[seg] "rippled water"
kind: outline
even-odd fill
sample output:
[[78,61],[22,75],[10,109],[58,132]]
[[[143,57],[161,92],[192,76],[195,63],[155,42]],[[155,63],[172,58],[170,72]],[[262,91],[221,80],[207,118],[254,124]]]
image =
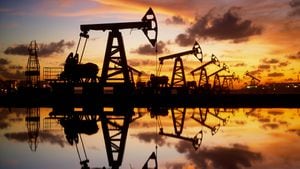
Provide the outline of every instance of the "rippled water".
[[[194,108],[160,109],[161,113],[157,117],[152,110],[144,108],[134,108],[134,115],[127,121],[129,126],[126,138],[126,119],[109,118],[105,121],[95,115],[94,124],[77,123],[73,128],[77,128],[75,135],[72,139],[72,132],[65,127],[70,123],[62,122],[64,118],[48,118],[52,108],[40,108],[32,111],[25,108],[0,108],[0,168],[7,169],[52,169],[57,168],[62,169],[81,168],[80,162],[88,158],[90,168],[109,168],[108,156],[105,144],[105,125],[110,129],[110,136],[114,134],[118,135],[118,130],[112,130],[119,125],[123,132],[125,146],[123,158],[114,161],[122,162],[120,168],[130,168],[141,169],[153,151],[157,154],[158,168],[166,169],[221,168],[227,169],[250,168],[276,168],[280,169],[284,168],[293,169],[300,168],[300,109],[264,108],[258,109],[244,108],[234,109]],[[81,121],[93,119],[92,116],[80,117]],[[119,148],[119,152],[114,154],[114,160],[121,152]],[[116,140],[110,140],[118,144],[123,144]],[[78,144],[74,143],[77,135]],[[86,158],[84,153],[83,144],[86,152]],[[79,152],[77,153],[76,144]]]

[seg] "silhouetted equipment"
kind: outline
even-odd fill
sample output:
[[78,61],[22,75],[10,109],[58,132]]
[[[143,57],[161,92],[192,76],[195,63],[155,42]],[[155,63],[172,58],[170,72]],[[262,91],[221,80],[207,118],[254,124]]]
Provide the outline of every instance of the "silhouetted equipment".
[[117,106],[113,107],[103,107],[103,111],[101,113],[102,129],[105,143],[108,160],[109,164],[112,168],[113,169],[117,169],[121,166],[123,158],[126,142],[127,135],[129,126],[129,123],[132,122],[133,108],[129,106],[130,107],[124,106]]
[[238,77],[236,77],[234,72],[230,75],[219,75],[220,78],[223,78],[222,87],[223,90],[228,91],[233,90],[234,86],[233,87],[233,82],[236,80],[238,80]]
[[206,66],[211,65],[209,64],[214,64],[218,66],[220,66],[220,63],[216,56],[213,54],[212,53],[211,60],[212,61],[207,62],[199,67],[191,71],[190,73],[194,76],[195,72],[201,71],[200,72],[200,76],[199,80],[198,85],[199,88],[203,88],[205,89],[209,88],[209,80],[207,74]]
[[209,108],[203,108],[206,110],[202,110],[202,108],[199,108],[199,114],[197,114],[193,113],[191,118],[198,122],[199,123],[203,126],[211,130],[211,134],[214,135],[216,134],[220,127],[220,124],[214,125],[215,126],[211,126],[207,124],[206,125],[207,116],[209,113]]
[[158,169],[157,157],[155,153],[156,152],[152,152],[152,153],[147,160],[142,169]]
[[214,111],[214,113],[213,113],[209,111],[208,112],[209,114],[215,117],[221,121],[222,121],[223,125],[226,125],[229,120],[230,116],[225,117],[227,118],[223,118],[219,115],[220,109],[221,108],[215,108]]
[[76,82],[74,83],[83,82],[96,82],[99,69],[97,65],[93,63],[90,63],[80,64],[78,60],[78,54],[75,54],[74,57],[72,51],[68,56],[65,62],[64,69],[64,71],[60,74],[60,78],[63,80],[65,80],[68,82]]
[[[127,65],[129,70],[130,82],[133,84],[135,84],[134,77],[134,73],[138,75],[137,82],[141,81],[140,80],[140,78],[143,73],[140,71],[136,69],[129,65]],[[111,62],[120,66],[119,64],[121,64],[119,62],[115,62],[115,60],[111,60]]]
[[245,74],[245,76],[247,76],[251,78],[250,82],[250,86],[253,87],[257,87],[260,81],[261,80],[257,78],[252,75],[247,71]]
[[[152,46],[155,46],[157,39],[157,23],[156,18],[152,9],[150,8],[143,17],[141,21],[137,22],[110,23],[104,24],[89,24],[80,26],[82,33],[79,35],[84,37],[87,36],[88,31],[93,30],[105,31],[108,30],[110,31],[108,37],[107,45],[103,63],[102,72],[101,76],[100,83],[105,86],[111,86],[115,84],[122,84],[126,87],[132,87],[133,85],[131,82],[129,72],[122,35],[120,30],[125,29],[141,29],[144,33],[150,42]],[[118,62],[120,64],[114,64]]]
[[28,59],[25,73],[27,86],[32,87],[37,87],[38,84],[40,80],[40,66],[38,56],[38,47],[36,41],[34,40],[35,41],[31,41],[29,46],[28,49],[29,55]]
[[150,77],[150,81],[147,83],[149,83],[148,86],[155,88],[163,87],[167,87],[168,86],[168,82],[169,78],[166,76],[157,76],[153,74],[151,74]]
[[[84,134],[90,135],[94,134],[98,132],[98,128],[96,119],[87,117],[83,118],[83,116],[79,116],[79,112],[72,111],[70,112],[65,112],[65,117],[60,119],[60,124],[63,126],[67,141],[68,141],[70,145],[74,145],[75,143],[76,150],[80,161],[81,169],[87,169],[91,168],[88,165],[89,161],[87,155],[82,137],[81,136],[82,132]],[[78,147],[79,143],[81,143],[81,145],[82,151],[84,155],[84,160],[82,157]]]
[[[187,86],[186,82],[186,78],[185,76],[183,62],[181,57],[186,55],[193,54],[201,63],[203,59],[203,55],[202,50],[200,46],[197,42],[195,42],[193,47],[192,50],[190,50],[162,57],[159,58],[160,63],[159,70],[158,69],[159,73],[163,64],[164,60],[171,59],[175,59],[172,75],[171,84],[170,86],[172,87],[176,86],[185,87]],[[197,55],[200,54],[199,56]]]
[[[209,78],[213,76],[214,76],[214,80],[212,88],[213,90],[218,92],[219,91],[221,90],[221,85],[220,78],[218,74],[219,73],[223,71],[227,71],[229,74],[229,69],[227,65],[226,64],[222,64],[224,65],[218,70],[211,74],[207,76],[207,81],[209,81]],[[206,86],[209,86],[209,84],[206,84]]]
[[63,67],[44,67],[43,70],[43,79],[46,81],[54,81],[59,79],[61,75],[61,74],[63,71]]
[[171,109],[172,113],[172,118],[175,134],[171,133],[168,133],[164,132],[163,128],[161,125],[160,128],[159,134],[162,135],[170,137],[176,138],[187,141],[191,142],[195,150],[197,150],[200,146],[202,142],[203,137],[203,133],[204,132],[200,131],[192,138],[184,136],[182,136],[182,133],[184,125],[186,110],[185,106],[184,108],[173,108]]
[[36,151],[37,149],[38,142],[37,140],[39,135],[40,121],[40,108],[36,107],[28,107],[26,110],[26,117],[25,119],[28,132],[28,143],[31,150],[32,151]]

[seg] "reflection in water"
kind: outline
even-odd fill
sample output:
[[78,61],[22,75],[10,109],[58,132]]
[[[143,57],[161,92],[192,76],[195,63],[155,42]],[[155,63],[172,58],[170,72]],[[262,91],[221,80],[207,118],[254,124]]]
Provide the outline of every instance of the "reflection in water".
[[[5,119],[1,119],[1,123],[6,123],[6,127],[1,129],[0,160],[0,168],[14,169],[19,168],[80,168],[84,169],[93,168],[89,166],[97,166],[96,168],[144,168],[161,168],[165,169],[184,168],[194,169],[205,168],[237,169],[244,168],[269,168],[275,166],[288,169],[300,167],[299,146],[300,137],[299,109],[253,109],[191,108],[178,107],[174,108],[159,108],[155,107],[143,108],[136,108],[126,105],[113,105],[108,107],[99,105],[92,107],[75,107],[69,106],[55,107],[51,110],[43,108],[13,109],[9,112],[6,108],[0,110]],[[44,125],[51,118],[53,130],[51,130]],[[30,147],[35,153],[28,150],[28,140]],[[37,151],[37,142],[39,147]]]
[[211,134],[214,135],[216,134],[220,127],[220,123],[219,123],[215,125],[208,125],[206,122],[208,114],[213,114],[211,113],[210,113],[210,109],[208,108],[199,108],[199,113],[193,113],[192,115],[192,119],[193,119],[199,123],[203,126],[211,130]]
[[40,123],[40,108],[38,107],[33,107],[35,108],[28,107],[26,110],[27,114],[25,120],[26,120],[26,124],[28,132],[28,142],[29,146],[32,151],[36,151],[38,143],[37,140],[39,135]]
[[197,150],[200,146],[202,142],[203,134],[202,130],[201,129],[198,133],[197,132],[193,138],[184,136],[181,135],[183,130],[186,112],[186,108],[185,107],[183,108],[171,108],[172,115],[172,119],[174,130],[175,133],[168,133],[164,132],[162,124],[158,115],[158,122],[160,129],[159,134],[165,136],[171,137],[191,142],[195,150]]

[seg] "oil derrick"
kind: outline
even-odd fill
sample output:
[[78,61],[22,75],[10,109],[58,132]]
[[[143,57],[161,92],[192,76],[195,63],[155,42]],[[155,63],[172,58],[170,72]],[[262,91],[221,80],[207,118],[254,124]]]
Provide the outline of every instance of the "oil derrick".
[[113,169],[117,169],[121,166],[125,149],[126,141],[129,125],[132,122],[133,108],[129,106],[130,107],[124,106],[126,107],[120,106],[115,106],[117,107],[113,107],[107,108],[103,107],[103,112],[101,112],[101,122],[104,139],[105,143],[108,160],[109,166]]
[[27,114],[25,119],[26,123],[26,125],[28,132],[28,143],[31,150],[32,151],[36,151],[37,149],[38,142],[37,140],[39,135],[40,121],[40,108],[36,107],[32,108],[27,108],[26,110]]
[[256,88],[258,85],[260,81],[261,80],[257,78],[252,75],[247,71],[245,74],[245,76],[247,76],[251,78],[249,87],[252,88]]
[[206,89],[210,88],[209,83],[209,79],[207,73],[206,67],[211,64],[214,64],[220,67],[220,63],[216,56],[213,54],[212,53],[211,60],[212,61],[207,62],[199,67],[195,69],[190,72],[194,77],[195,73],[196,72],[200,71],[200,77],[198,83],[198,88]]
[[184,125],[186,110],[186,108],[173,108],[171,109],[172,113],[172,118],[175,135],[174,133],[168,133],[164,132],[163,128],[161,125],[160,128],[159,134],[164,136],[171,137],[191,142],[195,150],[197,150],[200,146],[202,142],[203,137],[203,133],[202,130],[200,131],[193,137],[182,136],[182,133]]
[[157,39],[157,23],[156,18],[152,9],[150,8],[139,22],[128,22],[118,23],[96,24],[89,24],[80,26],[82,32],[81,35],[83,36],[87,36],[88,31],[93,30],[104,31],[109,30],[107,44],[104,59],[100,81],[101,85],[106,86],[112,86],[116,84],[121,84],[127,88],[134,87],[130,79],[129,71],[126,57],[125,48],[122,36],[120,30],[125,29],[141,29],[144,33],[150,42],[152,46],[155,46]]
[[37,87],[39,83],[40,79],[40,66],[38,58],[38,53],[37,55],[38,49],[38,47],[36,41],[34,40],[33,42],[32,40],[28,48],[29,55],[28,59],[25,73],[27,86],[32,87]]
[[[181,57],[187,55],[192,54],[201,62],[202,62],[203,56],[202,50],[200,46],[197,42],[195,42],[193,47],[192,50],[190,50],[174,54],[166,56],[160,57],[159,59],[160,63],[159,70],[159,73],[163,64],[164,60],[170,59],[174,59],[175,57],[174,67],[173,67],[171,83],[171,87],[179,86],[182,87],[186,87],[186,78],[185,76],[183,62]],[[200,56],[197,55],[200,54]]]

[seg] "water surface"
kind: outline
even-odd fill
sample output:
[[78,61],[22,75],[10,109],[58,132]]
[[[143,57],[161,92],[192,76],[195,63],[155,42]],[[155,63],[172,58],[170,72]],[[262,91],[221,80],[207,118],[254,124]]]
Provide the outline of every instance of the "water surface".
[[[234,109],[192,108],[160,109],[160,115],[156,117],[152,109],[140,108],[133,108],[134,114],[128,121],[129,128],[125,137],[125,145],[120,168],[132,168],[141,169],[153,151],[157,154],[158,168],[166,169],[221,168],[228,169],[251,168],[261,169],[272,168],[285,169],[283,168],[293,169],[300,168],[300,109],[264,108],[257,109],[245,108]],[[23,168],[28,169],[51,169],[55,168],[66,169],[81,168],[80,161],[89,159],[88,167],[95,168],[109,167],[108,155],[105,144],[104,131],[102,127],[104,122],[109,128],[116,124],[125,124],[124,120],[120,123],[120,119],[111,119],[105,122],[101,118],[97,121],[91,130],[81,132],[78,136],[78,144],[74,141],[72,146],[67,140],[66,133],[70,136],[70,132],[62,126],[58,119],[49,119],[49,114],[53,108],[41,108],[29,111],[25,108],[0,108],[0,168],[11,169]],[[92,117],[83,117],[82,120],[86,120]],[[114,158],[119,155],[115,153]],[[86,156],[83,150],[84,145]],[[35,119],[36,115],[40,118]],[[79,152],[77,153],[76,144]]]

